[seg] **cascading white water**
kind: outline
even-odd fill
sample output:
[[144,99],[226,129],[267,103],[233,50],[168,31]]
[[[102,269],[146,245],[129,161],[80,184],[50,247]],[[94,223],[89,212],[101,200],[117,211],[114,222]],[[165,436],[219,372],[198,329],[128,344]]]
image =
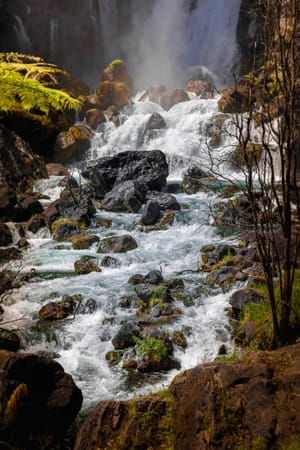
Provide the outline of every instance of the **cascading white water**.
[[[122,363],[111,368],[105,358],[106,353],[113,349],[111,340],[124,320],[136,317],[135,309],[125,309],[118,306],[121,296],[131,294],[132,288],[127,282],[130,276],[136,273],[147,274],[150,270],[161,269],[164,279],[181,278],[185,284],[185,294],[190,300],[190,305],[176,302],[182,313],[176,320],[163,326],[171,335],[176,330],[183,331],[186,335],[188,345],[185,350],[176,347],[174,356],[180,361],[182,371],[201,362],[210,361],[216,356],[220,345],[224,344],[230,350],[231,338],[226,309],[230,292],[224,293],[205,284],[205,273],[196,272],[200,258],[200,248],[206,244],[226,242],[211,225],[211,204],[218,199],[213,192],[201,192],[193,195],[177,194],[177,200],[188,207],[176,213],[174,224],[166,230],[145,233],[139,229],[140,215],[98,211],[96,218],[109,218],[113,220],[113,227],[106,231],[93,225],[89,232],[102,238],[112,233],[121,234],[128,232],[137,240],[138,248],[128,253],[115,255],[120,262],[120,267],[102,268],[102,272],[85,275],[74,275],[74,262],[84,255],[95,256],[100,264],[102,257],[96,253],[96,245],[87,250],[74,250],[70,243],[57,243],[50,238],[48,230],[42,228],[37,235],[26,233],[31,246],[30,251],[26,252],[22,264],[22,270],[27,271],[35,267],[35,275],[30,282],[15,290],[11,298],[4,306],[5,312],[2,320],[8,321],[25,316],[25,320],[16,323],[23,336],[24,351],[47,351],[59,355],[58,360],[67,372],[71,373],[83,393],[85,410],[104,398],[126,398],[165,386],[179,371],[174,369],[167,374],[131,374],[122,368]],[[205,161],[205,143],[209,137],[208,126],[218,116],[217,99],[207,100],[194,99],[177,105],[167,112],[161,110],[160,106],[149,102],[136,102],[127,113],[128,119],[118,128],[109,123],[97,134],[91,156],[100,156],[126,150],[160,148],[165,152],[170,162],[171,178],[178,177],[191,161],[199,163]],[[53,323],[38,322],[38,310],[49,301],[58,301],[65,295],[81,294],[83,305],[92,300],[96,306],[94,311],[79,311],[75,317]],[[168,125],[154,140],[144,143],[142,138],[146,123],[153,111],[159,111]],[[36,188],[53,196],[57,196],[58,179],[52,178],[47,182],[39,182]],[[220,140],[220,146],[214,151],[219,155],[229,143],[230,136],[224,134]],[[5,326],[13,328],[17,326],[13,323]]]
[[198,77],[202,66],[206,68],[216,76],[217,88],[233,81],[234,69],[238,56],[238,46],[236,40],[236,31],[240,8],[241,0],[199,0],[195,8],[190,11],[187,0],[156,0],[152,2],[151,13],[145,17],[143,13],[144,5],[134,4],[134,10],[130,12],[132,27],[125,37],[120,35],[116,18],[117,8],[107,7],[107,0],[99,0],[102,18],[103,34],[110,36],[109,51],[115,57],[124,57],[134,78],[137,87],[143,88],[151,83],[161,83],[171,86],[180,86],[186,81],[188,69],[193,67],[192,75]]

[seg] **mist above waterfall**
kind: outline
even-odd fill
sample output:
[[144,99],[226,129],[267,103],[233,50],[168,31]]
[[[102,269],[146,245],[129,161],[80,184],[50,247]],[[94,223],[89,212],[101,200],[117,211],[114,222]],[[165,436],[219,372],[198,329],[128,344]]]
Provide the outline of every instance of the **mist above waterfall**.
[[236,31],[240,8],[241,0],[199,0],[195,3],[188,0],[152,0],[148,5],[150,12],[145,15],[145,5],[141,2],[135,2],[130,13],[130,26],[125,34],[120,33],[120,24],[116,18],[117,10],[117,0],[113,0],[108,8],[108,0],[100,0],[100,9],[102,16],[103,35],[108,36],[106,48],[110,45],[109,52],[111,57],[123,57],[127,62],[137,87],[142,88],[146,87],[153,83],[163,83],[170,87],[184,85],[190,72],[189,67],[193,68],[193,76],[197,78],[197,67],[201,76],[202,67],[213,73],[212,77],[219,87],[233,82],[238,55],[238,47],[236,41]]

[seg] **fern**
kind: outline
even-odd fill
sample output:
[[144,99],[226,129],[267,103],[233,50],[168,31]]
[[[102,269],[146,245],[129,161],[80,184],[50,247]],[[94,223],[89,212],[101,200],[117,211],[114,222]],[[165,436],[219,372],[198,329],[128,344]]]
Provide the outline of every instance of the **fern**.
[[48,86],[57,86],[58,82],[57,78],[61,75],[67,76],[67,73],[61,70],[54,65],[46,63],[40,58],[11,53],[8,54],[0,53],[0,111],[7,113],[24,111],[28,113],[48,115],[53,111],[75,110],[81,108],[81,102],[68,94],[62,90],[54,89]]

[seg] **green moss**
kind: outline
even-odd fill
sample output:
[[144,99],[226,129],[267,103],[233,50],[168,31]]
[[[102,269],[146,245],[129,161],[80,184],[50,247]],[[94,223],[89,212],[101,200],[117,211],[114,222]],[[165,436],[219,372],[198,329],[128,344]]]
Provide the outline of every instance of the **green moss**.
[[124,65],[124,61],[120,59],[117,59],[113,60],[110,64],[110,66]]
[[137,353],[140,357],[144,358],[148,358],[156,362],[158,362],[162,360],[167,354],[167,349],[164,343],[161,339],[147,337],[147,338],[143,339],[135,338],[136,343],[138,344]]

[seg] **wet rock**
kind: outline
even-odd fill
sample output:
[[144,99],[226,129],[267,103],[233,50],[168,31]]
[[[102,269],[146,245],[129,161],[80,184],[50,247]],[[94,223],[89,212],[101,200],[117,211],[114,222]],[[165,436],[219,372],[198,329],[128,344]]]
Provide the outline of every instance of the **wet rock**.
[[93,244],[99,242],[99,240],[100,240],[98,236],[94,235],[80,234],[82,235],[74,236],[72,239],[72,245],[74,249],[80,250],[87,249]]
[[95,130],[99,127],[98,126],[107,121],[106,117],[104,113],[104,112],[99,109],[95,108],[94,108],[86,111],[85,116],[87,124],[89,125],[91,129]]
[[176,88],[170,90],[163,94],[162,95],[160,99],[160,104],[164,109],[168,111],[170,109],[175,105],[181,102],[189,101],[189,97],[185,90]]
[[157,359],[152,359],[151,357],[145,358],[140,361],[138,361],[137,366],[137,370],[144,373],[148,373],[160,371],[169,371],[175,369],[179,370],[180,368],[180,364],[178,360],[169,356],[165,356],[159,360]]
[[167,91],[167,87],[161,84],[156,84],[149,87],[140,99],[140,101],[144,101],[148,100],[151,102],[158,103],[158,105],[163,94],[165,94]]
[[237,282],[238,281],[246,281],[248,277],[248,275],[242,272],[238,269],[236,267],[230,266],[225,266],[210,273],[206,278],[206,282],[210,284],[216,284],[222,287],[224,287],[232,284]]
[[137,324],[136,322],[128,322],[124,324],[123,324],[117,334],[113,337],[112,342],[113,345],[116,350],[134,346],[136,342],[136,338],[139,337],[140,333],[140,328]]
[[21,238],[17,243],[17,247],[22,250],[23,249],[25,250],[29,248],[30,246],[29,242],[25,239],[27,238]]
[[39,231],[40,228],[46,227],[46,221],[44,216],[40,214],[35,214],[35,215],[31,217],[29,221],[27,223],[27,230],[35,234]]
[[183,177],[182,186],[183,191],[189,194],[193,194],[198,192],[207,186],[207,179],[211,177],[210,173],[197,166],[193,166],[189,168],[188,168]]
[[107,238],[101,240],[98,248],[97,253],[123,253],[136,249],[138,246],[136,241],[132,236],[128,235],[124,235],[120,236],[115,236]]
[[9,248],[0,249],[0,261],[3,262],[8,262],[12,260],[14,260],[21,259],[22,255],[22,253],[18,248],[14,247],[7,247]]
[[57,162],[67,162],[71,161],[75,159],[80,159],[85,151],[89,149],[93,136],[93,132],[87,126],[83,125],[77,125],[72,127],[68,129],[70,130],[60,132],[57,137],[54,152],[55,150],[55,158]]
[[72,237],[81,233],[81,230],[77,221],[70,219],[66,218],[62,218],[54,222],[51,228],[53,239],[59,241],[66,241],[71,240]]
[[98,227],[103,228],[110,228],[112,225],[112,220],[110,219],[96,219],[95,222]]
[[14,352],[18,351],[20,347],[20,340],[18,335],[15,331],[3,329],[4,328],[0,328],[0,349],[2,350],[6,350]]
[[161,190],[166,183],[168,172],[168,167],[165,156],[160,150],[153,150],[151,151],[126,151],[110,157],[99,158],[97,164],[87,169],[83,174],[92,184],[96,191],[96,195],[99,199],[103,199],[107,192],[111,191],[114,186],[129,180],[134,180],[145,184],[149,190]]
[[244,311],[245,307],[249,304],[259,304],[265,302],[265,298],[263,294],[259,291],[255,289],[251,288],[245,288],[247,289],[236,290],[232,295],[229,300],[230,305],[232,306],[233,314],[235,318],[239,318],[241,313]]
[[27,353],[14,353],[2,350],[0,351],[1,415],[0,419],[3,426],[1,433],[1,439],[9,443],[12,448],[34,449],[52,447],[58,440],[62,438],[80,410],[82,402],[82,395],[70,375],[65,373],[61,365],[51,359]]
[[13,238],[10,230],[8,226],[9,225],[3,224],[5,223],[0,223],[0,246],[6,246],[12,243],[13,242]]
[[156,288],[154,284],[147,283],[143,283],[141,284],[137,284],[135,287],[135,291],[138,297],[142,300],[148,304]]
[[132,294],[130,295],[126,295],[121,297],[119,302],[119,306],[122,308],[126,308],[137,307],[139,303],[139,299],[136,294]]
[[169,211],[164,211],[163,210],[161,219],[155,224],[141,227],[141,231],[147,232],[163,230],[167,229],[170,225],[172,225],[174,221],[175,215],[174,211],[170,211],[168,210]]
[[109,64],[103,71],[101,77],[101,82],[107,81],[112,82],[123,83],[126,87],[130,96],[133,92],[133,82],[131,77],[128,72],[126,65],[124,61],[120,59],[116,59]]
[[48,176],[68,176],[69,174],[68,169],[61,164],[57,163],[48,163],[46,166]]
[[163,282],[163,278],[161,273],[159,270],[155,270],[146,274],[143,281],[145,282],[143,283],[148,283],[156,285],[161,284],[159,283]]
[[214,93],[214,89],[212,85],[209,83],[205,81],[199,80],[190,80],[187,85],[185,89],[186,91],[193,92],[202,99],[209,99],[213,98]]
[[177,211],[181,209],[181,208],[175,196],[171,195],[171,194],[154,191],[149,191],[151,192],[148,192],[146,197],[148,201],[149,200],[157,202],[159,205],[161,210],[165,211],[166,210],[172,210]]
[[183,332],[181,331],[175,330],[172,337],[172,342],[179,347],[183,348],[184,350],[187,346],[187,341],[185,336]]
[[166,123],[163,118],[159,113],[155,112],[154,111],[146,123],[143,135],[143,139],[145,140],[149,140],[154,138],[157,137],[157,130],[161,130],[166,128]]
[[146,204],[143,212],[141,218],[141,223],[146,226],[148,226],[153,225],[157,223],[161,216],[161,211],[158,202],[150,200],[148,200]]
[[97,89],[96,93],[98,100],[99,106],[101,110],[107,110],[110,106],[114,106],[118,109],[126,105],[130,105],[130,98],[128,89],[124,83],[120,82],[106,81],[101,81]]
[[202,259],[203,265],[202,269],[207,271],[211,270],[211,267],[219,263],[225,262],[224,263],[225,266],[226,264],[225,258],[230,258],[229,264],[236,266],[232,262],[232,256],[236,255],[237,251],[235,248],[226,244],[216,246],[206,246],[201,249],[202,253]]
[[33,195],[29,195],[25,197],[23,201],[21,201],[21,210],[20,212],[21,216],[20,220],[25,221],[29,220],[32,216],[43,213],[43,207],[38,199]]
[[57,320],[64,319],[70,315],[74,314],[79,301],[78,296],[70,296],[64,295],[60,302],[50,302],[42,307],[39,311],[39,318],[42,320]]
[[128,283],[134,285],[134,286],[139,284],[143,283],[144,279],[144,276],[140,274],[135,274],[133,275],[129,278]]
[[121,264],[119,260],[118,259],[107,255],[102,259],[101,264],[102,267],[109,267],[113,268],[120,267]]
[[121,351],[110,351],[106,353],[105,357],[109,364],[113,365],[117,365],[121,361],[123,354],[123,352]]
[[147,187],[144,183],[132,180],[129,180],[122,183],[115,185],[111,191],[107,193],[101,203],[102,208],[109,211],[123,211],[132,213],[136,213],[140,210],[145,197],[147,191]]
[[74,263],[74,267],[75,273],[80,275],[92,273],[90,272],[101,272],[101,268],[97,265],[96,260],[95,258],[88,256],[84,256]]

